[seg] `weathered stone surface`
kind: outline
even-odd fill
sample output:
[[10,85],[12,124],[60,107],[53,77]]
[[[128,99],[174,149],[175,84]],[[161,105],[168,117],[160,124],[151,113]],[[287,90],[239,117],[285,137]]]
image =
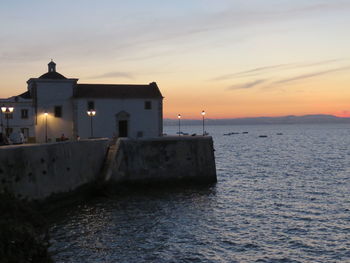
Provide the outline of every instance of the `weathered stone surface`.
[[216,182],[216,173],[213,143],[212,138],[207,136],[185,137],[176,136],[148,139],[120,139],[113,145],[109,146],[108,139],[87,140],[75,142],[64,142],[47,144],[12,146],[0,147],[0,193],[7,192],[21,199],[38,200],[43,200],[53,195],[69,193],[89,184],[98,187],[111,182],[118,183],[163,183],[170,186],[172,182],[194,181],[198,183],[207,183]]
[[108,147],[108,139],[97,139],[72,142],[65,142],[45,144],[12,146],[5,146],[0,148],[0,192],[6,192],[13,193],[16,197],[32,199],[43,199],[53,194],[68,192],[74,190],[80,186],[92,182],[97,179],[102,167]]
[[117,143],[114,155],[109,156],[114,160],[109,164],[110,168],[106,175],[106,180],[111,180],[115,182],[142,183],[158,182],[192,181],[207,183],[210,182],[217,182],[216,173],[214,151],[212,138],[208,136],[184,137],[172,136],[174,137],[168,137],[149,139],[120,139]]

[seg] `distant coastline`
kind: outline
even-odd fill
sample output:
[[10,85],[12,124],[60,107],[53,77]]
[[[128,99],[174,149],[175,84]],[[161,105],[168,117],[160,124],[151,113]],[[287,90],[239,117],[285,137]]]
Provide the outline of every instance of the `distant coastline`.
[[[339,117],[331,115],[321,115],[313,115],[295,116],[293,115],[277,117],[264,117],[242,118],[218,119],[206,119],[205,122],[206,125],[246,125],[269,124],[350,124],[350,118],[344,117]],[[202,125],[202,120],[186,119],[181,119],[181,125]],[[163,121],[164,125],[169,126],[174,126],[178,125],[178,119],[164,119]]]

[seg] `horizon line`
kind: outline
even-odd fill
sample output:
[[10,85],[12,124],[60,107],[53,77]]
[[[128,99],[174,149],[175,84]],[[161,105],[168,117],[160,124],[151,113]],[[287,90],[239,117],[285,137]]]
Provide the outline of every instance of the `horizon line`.
[[[317,116],[321,116],[325,117],[325,116],[343,119],[350,119],[350,116],[339,116],[331,114],[307,114],[303,115],[290,115],[270,116],[264,116],[246,117],[238,117],[218,118],[205,118],[205,120],[233,120],[246,119],[265,118],[275,118],[294,117],[298,117]],[[181,121],[202,121],[202,118],[182,118]],[[176,118],[163,118],[163,120],[174,120],[178,121],[178,119]]]

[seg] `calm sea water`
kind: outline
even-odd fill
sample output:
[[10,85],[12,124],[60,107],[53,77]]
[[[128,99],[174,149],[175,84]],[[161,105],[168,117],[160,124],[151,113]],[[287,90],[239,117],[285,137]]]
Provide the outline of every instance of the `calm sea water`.
[[[346,125],[260,125],[258,126],[210,126],[206,129],[214,139],[218,178],[218,183],[213,187],[155,190],[147,190],[105,198],[98,198],[86,204],[68,209],[54,220],[51,229],[52,252],[56,262],[123,262],[128,263],[139,262],[350,262],[350,127]],[[201,126],[182,127],[183,132],[201,133]],[[175,134],[178,127],[165,127],[165,133]],[[222,136],[227,132],[238,132],[241,134]],[[259,135],[268,135],[261,139]]]

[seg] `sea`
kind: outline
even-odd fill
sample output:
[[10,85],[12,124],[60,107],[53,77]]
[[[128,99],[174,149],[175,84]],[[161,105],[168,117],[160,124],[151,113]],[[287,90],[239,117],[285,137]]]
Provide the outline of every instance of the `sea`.
[[[100,197],[63,209],[60,214],[51,220],[50,232],[51,252],[56,263],[124,262],[122,263],[163,262],[295,262],[350,262],[350,126],[343,124],[302,125],[276,125],[208,126],[204,129],[213,137],[218,181],[215,185],[148,188]],[[183,126],[180,131],[190,134],[202,134],[202,126]],[[169,126],[164,128],[165,133],[174,135],[178,130],[178,126]]]

